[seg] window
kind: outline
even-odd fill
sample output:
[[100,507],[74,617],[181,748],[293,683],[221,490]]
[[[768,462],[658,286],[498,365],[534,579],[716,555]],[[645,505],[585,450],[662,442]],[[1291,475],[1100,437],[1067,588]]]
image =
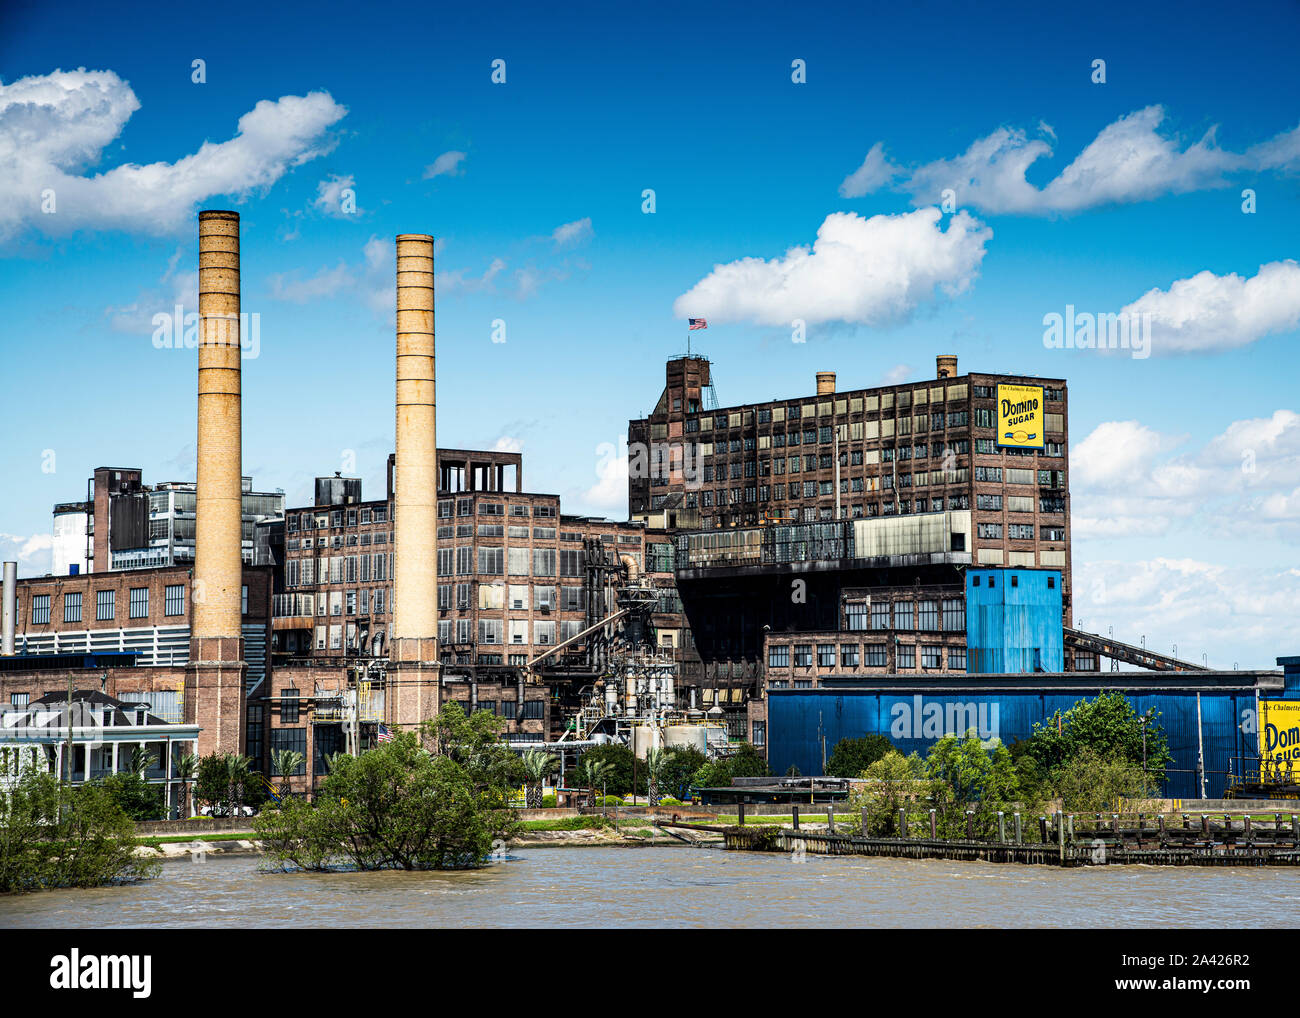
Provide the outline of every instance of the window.
[[849,644],[840,646],[841,664],[845,669],[859,667],[859,648],[857,644]]
[[478,572],[482,574],[503,575],[505,548],[478,547]]
[[943,599],[942,608],[942,614],[943,630],[951,632],[966,631],[965,612],[965,601],[961,598]]
[[958,671],[965,671],[967,667],[967,652],[966,648],[951,647],[949,650],[948,660],[949,670]]
[[554,645],[556,641],[555,633],[557,624],[553,621],[538,621],[534,623],[534,631],[535,641],[537,645]]
[[895,630],[910,631],[914,630],[914,604],[910,601],[901,601],[896,603],[894,607],[895,625]]
[[812,664],[812,645],[804,644],[794,645],[794,667],[810,667]]
[[64,594],[64,613],[63,618],[64,622],[82,622],[82,592],[69,592]]
[[977,536],[982,539],[1001,539],[1003,535],[1003,528],[1002,524],[988,523],[977,523]]
[[1023,540],[1033,540],[1034,536],[1034,526],[1031,524],[1008,524],[1008,536],[1010,539]]
[[987,511],[1000,511],[1002,508],[1002,495],[980,494],[976,495],[976,505],[977,509]]
[[896,651],[896,669],[901,670],[906,669],[910,670],[916,668],[916,649],[915,645],[909,644],[898,644]]
[[922,668],[942,668],[942,647],[938,646],[922,646],[922,658],[921,662]]
[[834,644],[819,644],[817,647],[817,662],[819,667],[826,668],[833,668],[836,664],[836,648]]
[[184,615],[184,585],[166,585],[165,590],[165,616],[171,616]]
[[931,600],[919,601],[919,624],[918,628],[922,631],[939,631],[940,625],[939,605],[937,601]]
[[33,595],[31,605],[31,624],[42,625],[50,623],[50,608],[51,594]]
[[752,724],[752,735],[751,744],[755,747],[763,747],[766,743],[766,722],[762,721],[754,721]]
[[272,767],[274,776],[281,776],[275,766],[276,754],[281,751],[291,751],[299,754],[299,764],[293,775],[302,775],[306,773],[306,756],[307,744],[305,727],[297,728],[273,728],[271,732]]
[[533,575],[549,577],[556,575],[556,549],[550,548],[533,548]]
[[890,629],[890,603],[886,601],[877,601],[870,604],[870,629],[876,631]]
[[113,620],[115,616],[115,590],[101,590],[96,592],[96,620]]
[[526,700],[524,704],[524,713],[523,715],[525,720],[542,720],[544,717],[545,702],[540,700]]
[[867,631],[867,621],[868,605],[864,603],[848,603],[846,607],[847,628],[851,631]]
[[870,643],[865,646],[864,664],[868,667],[887,667],[887,649],[885,644],[881,643]]
[[288,687],[282,691],[281,708],[281,724],[296,724],[299,719],[300,696],[298,688]]
[[130,588],[129,597],[129,617],[133,619],[138,618],[146,618],[149,613],[149,590],[146,586],[138,588]]
[[790,664],[790,649],[788,645],[769,645],[768,668],[787,668]]
[[493,644],[498,645],[503,642],[503,622],[499,619],[480,619],[478,623],[478,643],[483,644]]

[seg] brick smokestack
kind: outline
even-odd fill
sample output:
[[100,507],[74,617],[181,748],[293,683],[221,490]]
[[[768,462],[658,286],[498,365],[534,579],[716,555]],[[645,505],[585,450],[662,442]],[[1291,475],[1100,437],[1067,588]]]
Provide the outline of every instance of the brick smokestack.
[[240,752],[243,741],[243,645],[241,637],[241,463],[240,226],[237,212],[208,210],[199,213],[199,309],[197,423],[196,547],[190,597],[190,664],[186,679],[186,714],[204,728],[200,751]]
[[834,394],[836,385],[836,372],[818,372],[816,375],[817,395],[821,395]]
[[395,548],[392,659],[407,662],[436,662],[437,613],[436,608],[437,570],[436,547],[437,486],[434,305],[434,239],[431,235],[407,234],[396,237],[396,311]]
[[937,355],[936,360],[936,377],[940,379],[956,377],[957,373],[958,359],[956,355]]

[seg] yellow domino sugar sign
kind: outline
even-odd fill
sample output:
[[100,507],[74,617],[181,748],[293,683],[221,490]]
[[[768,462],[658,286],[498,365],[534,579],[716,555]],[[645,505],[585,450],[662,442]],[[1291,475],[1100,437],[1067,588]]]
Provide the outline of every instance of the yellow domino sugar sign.
[[1044,448],[1044,389],[1040,386],[1009,384],[999,384],[997,388],[998,412],[997,445],[1003,447]]
[[1278,770],[1285,772],[1295,767],[1300,758],[1300,700],[1265,700],[1260,703],[1259,733],[1260,755],[1268,771]]

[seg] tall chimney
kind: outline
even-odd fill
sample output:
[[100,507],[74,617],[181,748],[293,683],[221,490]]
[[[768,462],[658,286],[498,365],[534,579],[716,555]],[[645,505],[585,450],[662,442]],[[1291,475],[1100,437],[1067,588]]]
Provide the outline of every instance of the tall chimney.
[[434,239],[431,235],[407,234],[396,237],[396,383],[394,567],[393,630],[390,658],[407,662],[436,662],[437,611],[436,606],[437,573],[436,540],[437,486],[434,305]]
[[15,653],[16,612],[16,579],[17,565],[16,561],[5,561],[3,567],[2,595],[0,593],[0,655],[11,656]]
[[198,753],[244,751],[245,663],[241,627],[241,388],[239,215],[230,211],[201,211],[199,215],[199,324],[198,351],[196,539],[191,588],[189,661],[185,678],[185,720],[201,725]]
[[835,393],[836,379],[836,373],[824,371],[816,373],[817,395],[824,395]]
[[[241,632],[241,410],[239,214],[228,211],[202,211],[199,215],[199,310],[198,371],[196,538],[191,635],[194,640],[238,640]],[[227,653],[219,653],[215,660],[228,660]]]
[[951,378],[957,376],[957,369],[958,359],[956,355],[938,355],[936,358],[937,378]]

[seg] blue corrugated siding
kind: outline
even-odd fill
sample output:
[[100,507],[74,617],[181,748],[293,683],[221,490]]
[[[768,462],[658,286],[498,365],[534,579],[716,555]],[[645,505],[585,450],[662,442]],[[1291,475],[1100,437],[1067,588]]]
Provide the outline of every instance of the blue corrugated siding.
[[[1077,693],[981,693],[959,690],[950,695],[855,691],[774,691],[768,697],[769,762],[775,774],[784,774],[793,763],[804,776],[822,773],[820,736],[824,734],[827,757],[839,739],[870,734],[886,735],[904,753],[915,751],[924,756],[936,739],[951,731],[961,735],[972,722],[983,738],[997,737],[1008,744],[1032,734],[1034,722],[1045,722],[1057,710],[1065,711],[1082,697]],[[1229,773],[1243,773],[1257,767],[1257,740],[1253,730],[1255,704],[1253,692],[1202,692],[1201,707],[1207,794],[1212,798],[1223,794]],[[1194,691],[1126,694],[1139,713],[1154,708],[1160,715],[1174,760],[1161,793],[1165,797],[1194,798],[1201,794],[1197,777],[1197,705]],[[1246,721],[1249,734],[1243,735],[1238,725]]]
[[1064,668],[1063,625],[1060,571],[1022,568],[973,568],[967,571],[966,582],[968,672],[985,674],[1002,673],[1061,672]]

